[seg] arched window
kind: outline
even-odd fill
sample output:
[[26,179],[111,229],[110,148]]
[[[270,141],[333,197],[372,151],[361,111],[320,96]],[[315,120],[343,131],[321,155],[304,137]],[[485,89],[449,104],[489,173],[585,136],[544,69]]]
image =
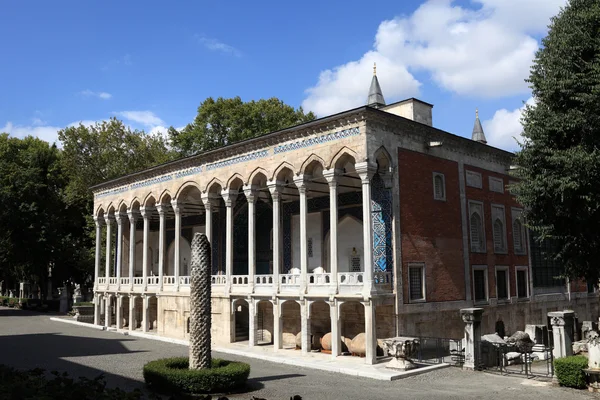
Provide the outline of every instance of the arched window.
[[472,251],[482,251],[483,245],[482,225],[482,221],[481,216],[476,212],[471,213],[470,221],[471,243],[471,247]]
[[513,225],[513,237],[514,247],[515,253],[519,253],[523,251],[522,223],[518,220],[514,220]]
[[498,217],[494,222],[493,226],[493,230],[494,248],[495,252],[501,252],[505,251],[504,228],[502,221]]

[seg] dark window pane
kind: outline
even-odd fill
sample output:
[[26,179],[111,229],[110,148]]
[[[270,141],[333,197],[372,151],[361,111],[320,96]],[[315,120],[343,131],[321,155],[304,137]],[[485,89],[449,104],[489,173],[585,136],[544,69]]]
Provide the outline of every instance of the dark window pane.
[[474,270],[474,287],[475,301],[483,301],[487,300],[486,296],[485,279],[485,270]]
[[422,267],[409,267],[409,282],[410,288],[409,286],[410,298],[412,300],[424,299],[423,292],[422,271]]
[[506,299],[510,296],[508,296],[507,277],[507,271],[505,270],[498,270],[497,273],[497,291],[498,291],[497,295],[498,299]]
[[527,297],[527,272],[524,270],[520,270],[518,271],[517,272],[517,286],[518,296],[519,298],[523,298]]

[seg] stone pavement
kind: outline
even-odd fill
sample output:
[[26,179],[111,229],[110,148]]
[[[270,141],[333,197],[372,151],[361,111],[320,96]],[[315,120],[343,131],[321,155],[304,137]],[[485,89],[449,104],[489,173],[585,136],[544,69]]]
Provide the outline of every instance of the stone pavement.
[[[546,400],[551,397],[569,400],[599,398],[587,392],[547,386],[545,382],[500,376],[478,372],[463,371],[457,368],[448,368],[395,381],[382,381],[305,368],[289,364],[278,364],[262,360],[215,352],[213,356],[248,362],[251,366],[249,392],[228,397],[232,399],[249,399],[254,396],[270,400],[281,399],[288,400],[293,394],[299,394],[305,399],[329,400],[338,399],[350,400],[427,399],[475,399]],[[151,340],[51,321],[48,315],[10,309],[0,308],[0,363],[22,368],[41,367],[50,370],[66,371],[74,376],[94,377],[103,372],[109,385],[130,389],[137,387],[143,388],[142,367],[146,362],[159,358],[187,355],[187,346]]]

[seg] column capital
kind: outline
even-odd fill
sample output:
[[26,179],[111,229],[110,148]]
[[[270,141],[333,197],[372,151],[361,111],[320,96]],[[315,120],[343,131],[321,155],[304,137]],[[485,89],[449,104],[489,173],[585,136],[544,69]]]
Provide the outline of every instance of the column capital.
[[175,214],[178,215],[183,211],[184,207],[184,203],[181,202],[177,200],[172,200],[171,203],[171,205]]
[[337,185],[339,178],[342,174],[342,170],[333,168],[332,169],[324,170],[323,173],[324,178],[326,179],[329,184],[329,186],[332,186]]
[[218,195],[214,193],[202,193],[201,198],[202,201],[206,210],[211,210],[213,205],[218,202]]
[[248,202],[251,203],[251,202],[255,202],[258,192],[258,186],[256,185],[244,185],[243,190]]
[[356,171],[360,177],[362,182],[364,183],[370,181],[370,180],[374,175],[377,171],[377,169],[376,165],[374,165],[368,162],[362,162],[360,163],[356,163],[355,166]]
[[108,225],[112,225],[114,221],[115,223],[115,219],[114,215],[105,215],[104,217],[105,223]]
[[281,183],[275,180],[267,182],[267,186],[271,194],[273,201],[279,201],[283,193],[284,187]]
[[146,219],[150,217],[154,211],[156,209],[153,207],[141,207],[140,209],[140,213],[143,218]]
[[96,227],[102,227],[100,226],[104,225],[104,217],[95,216],[93,217]]
[[140,217],[140,213],[138,210],[128,209],[127,214],[130,221],[130,222],[135,223],[138,218]]
[[168,205],[166,204],[159,204],[157,205],[156,206],[156,210],[159,215],[160,216],[165,216],[168,210]]
[[294,183],[298,190],[300,194],[306,194],[307,190],[308,180],[306,176],[304,175],[299,175],[295,177],[294,178]]
[[235,203],[236,197],[237,199],[238,192],[233,190],[224,189],[223,191],[222,189],[221,195],[225,203],[226,207],[232,207]]
[[127,218],[127,215],[123,213],[117,213],[115,216],[116,221],[118,226],[121,226],[123,221]]
[[482,308],[466,308],[460,310],[460,314],[464,322],[467,323],[481,322],[484,309]]

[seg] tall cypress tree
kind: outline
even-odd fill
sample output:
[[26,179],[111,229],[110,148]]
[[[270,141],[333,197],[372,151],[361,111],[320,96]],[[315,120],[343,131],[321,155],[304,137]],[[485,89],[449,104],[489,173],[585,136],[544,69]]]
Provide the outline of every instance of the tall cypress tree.
[[527,106],[523,115],[524,139],[521,150],[517,154],[518,169],[516,175],[522,180],[514,188],[520,203],[525,206],[528,225],[539,239],[551,238],[556,245],[556,251],[550,255],[565,265],[565,276],[572,278],[584,278],[597,283],[600,276],[600,2],[596,0],[571,0],[551,21],[549,32],[536,56],[529,79],[536,104]]

